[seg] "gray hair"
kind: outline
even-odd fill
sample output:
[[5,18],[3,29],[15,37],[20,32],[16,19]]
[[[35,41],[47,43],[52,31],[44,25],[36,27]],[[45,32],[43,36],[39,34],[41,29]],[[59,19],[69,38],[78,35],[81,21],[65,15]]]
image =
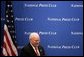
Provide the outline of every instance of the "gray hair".
[[38,37],[39,37],[39,34],[35,32],[34,32],[29,35],[29,39],[31,39],[33,36]]

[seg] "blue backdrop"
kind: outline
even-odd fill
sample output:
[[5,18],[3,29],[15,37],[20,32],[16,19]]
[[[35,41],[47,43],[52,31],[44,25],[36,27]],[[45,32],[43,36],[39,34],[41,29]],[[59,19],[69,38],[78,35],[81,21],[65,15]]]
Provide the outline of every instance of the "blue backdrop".
[[[49,56],[82,56],[83,54],[83,1],[13,1],[13,9],[15,21],[16,35],[17,42],[18,44],[18,48],[21,48],[29,42],[28,39],[30,33],[32,32],[36,32],[40,34],[41,41],[41,45],[44,47],[46,55]],[[5,2],[1,2],[1,19],[2,23],[1,21],[2,27],[2,36],[3,34],[3,26],[5,18],[4,19],[5,13],[5,5],[4,7]]]

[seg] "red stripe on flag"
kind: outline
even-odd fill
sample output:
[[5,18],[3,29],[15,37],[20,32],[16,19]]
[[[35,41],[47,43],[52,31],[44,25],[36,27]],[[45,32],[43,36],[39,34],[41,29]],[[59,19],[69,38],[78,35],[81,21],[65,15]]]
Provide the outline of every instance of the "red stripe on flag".
[[[7,50],[6,43],[4,41],[3,48],[6,50],[7,56],[9,56],[9,54]],[[6,55],[4,54],[3,54],[4,56]]]
[[[12,55],[15,56],[15,54],[11,45],[11,43],[7,34],[5,30],[4,29],[4,34],[6,37],[7,44],[9,45],[11,52]],[[12,40],[11,39],[11,41],[12,41]]]

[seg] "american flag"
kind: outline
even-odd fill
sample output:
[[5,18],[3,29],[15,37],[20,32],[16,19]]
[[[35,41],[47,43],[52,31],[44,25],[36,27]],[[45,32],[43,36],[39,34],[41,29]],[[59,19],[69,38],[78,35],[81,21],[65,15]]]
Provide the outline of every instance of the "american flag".
[[12,6],[12,1],[6,1],[6,21],[4,25],[4,37],[2,49],[3,49],[2,52],[3,56],[18,56],[18,54],[16,42],[15,30],[14,21],[13,11]]

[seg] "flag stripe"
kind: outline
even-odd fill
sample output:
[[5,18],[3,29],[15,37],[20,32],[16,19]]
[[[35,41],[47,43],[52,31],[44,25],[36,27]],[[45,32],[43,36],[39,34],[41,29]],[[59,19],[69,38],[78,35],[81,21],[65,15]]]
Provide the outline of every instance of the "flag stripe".
[[7,35],[6,32],[7,31],[4,31],[7,43],[9,45],[12,55],[15,55],[13,51],[13,49],[11,45],[10,40],[9,40]]
[[[6,33],[5,35],[6,35],[6,38],[9,38],[7,39],[8,41],[7,42],[11,42],[9,43],[10,44],[10,46],[12,49],[11,50],[13,50],[13,53],[14,53],[13,55],[17,55],[17,50],[12,41],[11,37],[8,31],[8,29],[7,26],[5,25],[4,29]],[[7,34],[7,35],[6,35]]]
[[7,57],[7,53],[5,48],[3,46],[3,52],[5,52],[1,55],[6,55]]
[[7,49],[5,42],[4,41],[3,50],[3,55],[5,56],[9,56]]
[[11,56],[11,52],[10,47],[9,47],[7,42],[4,36],[4,43],[6,47],[5,47],[9,55],[10,56]]

